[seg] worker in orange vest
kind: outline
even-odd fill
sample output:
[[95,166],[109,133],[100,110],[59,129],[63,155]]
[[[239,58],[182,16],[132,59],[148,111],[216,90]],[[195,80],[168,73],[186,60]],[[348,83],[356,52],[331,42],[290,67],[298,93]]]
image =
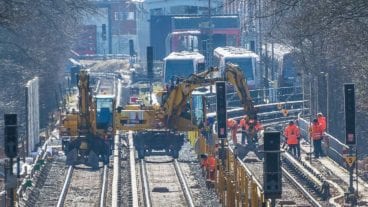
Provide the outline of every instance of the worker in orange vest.
[[201,154],[200,157],[201,158],[200,161],[202,172],[202,176],[204,176],[205,177],[207,173],[206,173],[208,165],[208,155],[206,154]]
[[310,135],[313,141],[314,152],[315,158],[320,158],[318,157],[323,155],[322,147],[321,144],[323,136],[323,130],[320,124],[319,124],[317,119],[314,119],[311,127],[310,128]]
[[207,181],[213,182],[214,181],[215,181],[216,165],[216,160],[215,156],[211,155],[209,157],[208,155],[207,162]]
[[247,133],[246,132],[249,128],[249,118],[246,114],[240,121],[239,123],[239,127],[241,128],[242,135],[241,140],[241,144],[243,145],[245,144],[245,140],[247,136]]
[[248,144],[255,143],[259,142],[258,141],[258,132],[261,130],[263,130],[263,127],[260,122],[255,119],[250,119],[248,123],[248,129],[246,131],[247,136],[247,140]]
[[285,137],[290,150],[294,156],[298,158],[299,160],[297,149],[297,147],[299,140],[298,140],[300,136],[300,129],[295,125],[293,121],[290,121],[288,125],[285,129],[284,134]]
[[318,122],[320,125],[324,133],[326,130],[326,116],[325,118],[321,112],[317,114],[317,118]]
[[233,141],[233,144],[236,145],[237,143],[237,136],[236,136],[238,128],[238,124],[236,120],[232,119],[228,119],[227,122],[227,127],[230,129],[231,133],[231,137]]

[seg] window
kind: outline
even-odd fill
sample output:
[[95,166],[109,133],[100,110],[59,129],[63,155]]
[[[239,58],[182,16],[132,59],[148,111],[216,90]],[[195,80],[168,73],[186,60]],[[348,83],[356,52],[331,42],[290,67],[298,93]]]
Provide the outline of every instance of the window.
[[135,19],[134,12],[114,12],[114,20],[117,21],[132,20],[134,20]]
[[185,78],[194,73],[194,69],[193,60],[168,60],[166,61],[165,72],[165,82],[168,83],[173,79],[175,81],[177,77]]
[[242,70],[248,81],[253,80],[254,80],[253,67],[252,60],[254,59],[250,57],[248,58],[226,58],[226,62],[228,62],[239,65],[239,66]]

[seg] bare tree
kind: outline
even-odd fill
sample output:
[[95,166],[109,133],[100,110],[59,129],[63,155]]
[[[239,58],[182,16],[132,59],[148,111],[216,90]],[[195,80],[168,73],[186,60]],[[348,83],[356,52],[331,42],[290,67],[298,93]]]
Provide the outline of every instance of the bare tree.
[[60,81],[63,76],[64,66],[77,33],[77,28],[80,23],[81,17],[87,12],[94,12],[94,9],[87,0],[0,0],[0,80],[0,84],[3,89],[0,93],[1,97],[1,102],[0,107],[3,111],[21,114],[22,121],[24,121],[24,84],[34,76],[40,77],[40,98],[41,120],[44,125],[48,116],[48,112],[55,108],[56,102],[54,98]]
[[[329,89],[330,107],[330,118],[336,121],[329,127],[338,136],[343,137],[343,121],[336,120],[343,120],[343,82],[350,82],[356,83],[358,89],[356,95],[360,113],[367,109],[368,94],[367,90],[368,86],[366,79],[368,74],[367,54],[368,50],[368,1],[364,0],[326,0],[322,1],[292,0],[264,0],[263,16],[260,16],[268,27],[266,28],[268,33],[272,34],[273,41],[286,43],[293,46],[299,50],[301,55],[298,62],[306,75],[309,72],[320,78],[321,72],[329,73]],[[321,98],[319,105],[326,105],[326,99]],[[368,120],[360,120],[365,124]]]

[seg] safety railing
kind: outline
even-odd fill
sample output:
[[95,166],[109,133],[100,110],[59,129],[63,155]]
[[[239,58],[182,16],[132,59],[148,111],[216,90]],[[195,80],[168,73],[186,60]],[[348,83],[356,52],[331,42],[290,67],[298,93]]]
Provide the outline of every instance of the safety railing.
[[[349,147],[340,141],[335,137],[327,133],[325,133],[322,143],[322,148],[325,154],[331,159],[337,163],[341,166],[345,167],[344,155],[344,151],[345,153]],[[309,137],[309,133],[310,121],[307,120],[299,116],[298,120],[299,128],[300,126],[302,136],[305,137],[307,142],[310,142]]]
[[[219,199],[220,203],[224,206],[232,207],[233,206],[242,206],[246,207],[250,206],[254,207],[261,206],[267,206],[271,203],[264,198],[264,192],[261,183],[257,180],[255,176],[245,164],[242,160],[237,157],[236,153],[230,148],[226,148],[226,157],[224,161],[224,167],[222,164],[222,160],[216,158],[217,168],[215,174],[214,187]],[[202,136],[200,134],[195,143],[195,147],[197,155],[206,154],[211,154],[216,151],[212,149],[207,144],[206,139]],[[191,133],[188,137],[189,139],[193,139],[194,133]]]

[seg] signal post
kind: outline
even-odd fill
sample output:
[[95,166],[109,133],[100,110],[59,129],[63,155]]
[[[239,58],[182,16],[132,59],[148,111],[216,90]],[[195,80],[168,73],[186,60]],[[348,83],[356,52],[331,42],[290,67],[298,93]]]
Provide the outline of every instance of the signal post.
[[[355,124],[355,84],[344,84],[345,108],[345,144],[349,146],[349,155],[344,157],[346,164],[347,162],[347,167],[349,171],[349,186],[347,191],[345,194],[345,199],[346,203],[350,203],[352,207],[357,205],[357,193],[354,188],[353,184],[353,180],[354,168],[356,167],[357,153],[356,141]],[[357,175],[355,179],[358,179]]]
[[4,117],[5,126],[4,133],[5,137],[4,146],[6,156],[10,159],[6,162],[5,167],[5,182],[7,202],[6,206],[11,207],[15,206],[15,190],[17,186],[17,180],[14,174],[13,173],[13,160],[18,154],[17,150],[18,146],[18,140],[17,119],[17,115],[15,114],[5,114]]
[[282,194],[282,176],[280,156],[280,132],[276,131],[270,131],[264,133],[264,151],[263,174],[263,187],[265,199],[271,199],[271,205],[272,207],[276,206],[276,199],[281,198]]

